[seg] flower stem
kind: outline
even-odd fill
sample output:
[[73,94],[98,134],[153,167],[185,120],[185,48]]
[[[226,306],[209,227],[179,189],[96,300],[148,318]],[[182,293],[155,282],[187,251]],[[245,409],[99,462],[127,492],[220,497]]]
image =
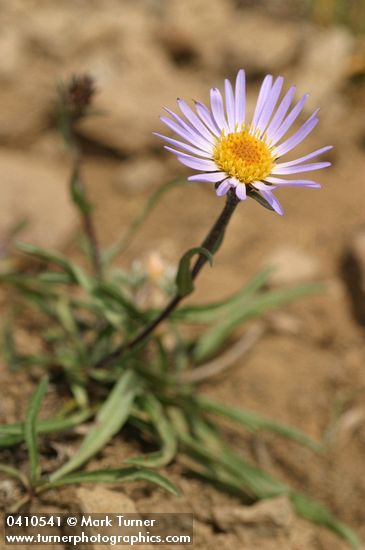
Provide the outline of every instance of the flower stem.
[[80,213],[85,234],[89,242],[91,259],[93,269],[94,273],[97,278],[102,278],[102,265],[98,241],[93,218],[91,212],[91,207],[90,207],[84,182],[81,171],[81,153],[78,146],[74,145],[72,149],[73,161],[72,171],[70,181],[70,187],[74,184],[72,183],[77,181],[78,191],[81,195],[84,206],[77,205]]
[[[130,350],[140,343],[154,331],[158,325],[166,319],[175,309],[184,297],[177,293],[164,308],[157,317],[144,327],[133,339],[117,348],[110,354],[101,359],[96,367],[105,367],[120,359],[126,351]],[[226,203],[220,215],[204,240],[201,246],[207,250],[212,254],[216,252],[222,240],[226,228],[235,209],[239,202],[234,191],[230,190],[227,195]],[[194,281],[197,276],[207,261],[207,256],[200,253],[191,271],[191,276]]]
[[65,85],[61,85],[59,89],[59,101],[57,115],[57,119],[59,130],[70,152],[72,161],[72,169],[69,184],[71,197],[80,214],[84,231],[89,243],[92,267],[96,277],[102,278],[102,266],[101,257],[94,222],[92,215],[92,207],[89,200],[87,190],[82,175],[81,165],[82,161],[82,150],[77,137],[76,125],[79,120],[87,115],[87,110],[90,105],[93,95],[95,91],[92,79],[87,75],[75,76]]

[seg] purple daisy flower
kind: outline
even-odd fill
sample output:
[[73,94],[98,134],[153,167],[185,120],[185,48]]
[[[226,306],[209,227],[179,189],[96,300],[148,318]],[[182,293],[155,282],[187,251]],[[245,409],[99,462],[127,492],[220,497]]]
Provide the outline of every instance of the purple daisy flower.
[[305,94],[289,112],[296,89],[293,85],[279,101],[284,79],[280,76],[274,80],[272,75],[268,75],[264,78],[259,94],[251,123],[246,122],[246,112],[245,72],[241,69],[237,75],[234,91],[230,80],[225,79],[225,100],[217,87],[210,91],[211,109],[200,102],[195,102],[196,113],[184,101],[178,98],[177,102],[183,117],[166,108],[171,118],[162,115],[160,119],[184,141],[178,140],[156,133],[160,137],[172,145],[164,147],[174,153],[180,162],[201,173],[189,177],[188,181],[215,183],[217,196],[224,196],[232,187],[240,200],[245,200],[247,196],[258,194],[279,214],[283,215],[283,208],[272,192],[279,186],[295,186],[319,188],[320,184],[312,180],[302,179],[286,179],[287,176],[320,169],[330,166],[331,162],[306,162],[329,150],[332,146],[323,147],[297,159],[286,162],[277,161],[303,141],[318,123],[318,108],[298,130],[288,137],[287,133],[301,112],[309,94]]

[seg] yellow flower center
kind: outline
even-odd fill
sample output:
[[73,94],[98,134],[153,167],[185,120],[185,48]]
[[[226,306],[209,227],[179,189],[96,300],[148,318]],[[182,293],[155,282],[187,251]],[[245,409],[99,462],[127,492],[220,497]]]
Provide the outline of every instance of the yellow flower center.
[[255,181],[259,181],[263,180],[270,174],[274,164],[274,158],[265,137],[260,139],[257,135],[252,134],[242,126],[241,131],[226,135],[224,130],[218,139],[214,151],[213,158],[221,170],[245,184],[249,184]]

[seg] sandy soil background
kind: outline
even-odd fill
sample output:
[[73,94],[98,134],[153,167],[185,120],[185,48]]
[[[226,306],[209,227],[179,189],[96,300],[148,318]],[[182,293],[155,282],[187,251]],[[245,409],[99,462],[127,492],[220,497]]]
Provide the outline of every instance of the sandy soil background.
[[[243,66],[248,72],[250,106],[265,73],[284,74],[288,86],[296,83],[299,95],[309,91],[308,112],[321,106],[321,122],[302,148],[306,151],[333,144],[330,159],[334,166],[319,175],[323,190],[287,189],[278,194],[287,212],[282,219],[250,201],[241,205],[234,217],[213,270],[205,269],[197,283],[196,301],[222,297],[238,288],[263,265],[278,265],[272,286],[305,281],[323,281],[327,290],[321,295],[301,300],[265,318],[265,331],[259,343],[236,367],[202,389],[229,404],[245,407],[294,425],[316,438],[327,437],[329,452],[320,457],[296,445],[262,434],[255,436],[230,434],[233,443],[243,454],[277,476],[327,504],[336,515],[357,530],[365,541],[364,505],[365,398],[365,239],[364,235],[365,137],[365,36],[332,21],[328,2],[319,2],[314,21],[308,17],[310,10],[305,2],[251,2],[227,0],[93,0],[84,1],[16,0],[0,2],[0,166],[1,173],[0,238],[4,241],[11,224],[25,216],[32,222],[21,238],[43,246],[58,247],[74,256],[78,222],[67,195],[69,160],[56,131],[53,114],[56,82],[75,73],[88,72],[95,77],[98,91],[94,106],[103,113],[87,120],[80,126],[85,155],[85,175],[93,201],[102,244],[109,244],[126,229],[150,193],[160,183],[187,171],[164,152],[153,132],[163,129],[158,117],[164,106],[174,107],[176,96],[205,100],[210,87],[219,85]],[[245,524],[221,524],[218,511],[242,508],[242,503],[186,477],[177,465],[168,472],[185,493],[179,501],[155,490],[131,487],[115,490],[100,487],[60,490],[33,510],[140,511],[193,511],[196,519],[194,548],[200,549],[310,549],[341,550],[347,547],[333,535],[294,517],[285,498],[258,505]],[[152,251],[175,263],[184,250],[198,244],[223,205],[208,185],[188,185],[165,196],[120,264],[129,267],[134,258],[145,260]],[[1,363],[0,380],[4,393],[0,401],[0,422],[21,420],[27,398],[33,387],[33,378],[25,373],[10,374]],[[98,456],[98,467],[117,467],[121,457],[135,452],[137,444],[125,436]],[[17,489],[9,480],[0,480],[0,501],[5,511]],[[353,17],[356,29],[361,31],[361,5]],[[73,451],[59,443],[60,459]],[[49,407],[57,401],[57,389],[53,387]],[[15,460],[7,451],[0,460]],[[7,297],[1,294],[5,312]],[[16,461],[25,459],[20,450]]]

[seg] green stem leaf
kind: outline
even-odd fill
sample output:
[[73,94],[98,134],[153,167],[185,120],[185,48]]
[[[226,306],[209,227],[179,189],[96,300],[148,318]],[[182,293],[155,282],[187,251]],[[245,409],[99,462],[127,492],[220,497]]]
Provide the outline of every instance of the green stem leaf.
[[37,443],[37,419],[41,404],[43,398],[48,384],[48,378],[43,378],[38,386],[31,399],[28,408],[25,422],[24,423],[24,437],[28,452],[29,462],[29,475],[31,484],[34,485],[39,481],[40,475],[39,455]]
[[271,431],[290,439],[294,440],[303,445],[317,452],[323,451],[322,445],[313,440],[300,431],[292,427],[277,422],[253,412],[232,408],[205,397],[198,397],[196,400],[197,404],[204,410],[225,417],[242,425],[251,431],[264,430]]
[[128,417],[134,401],[135,397],[139,390],[138,379],[134,372],[127,370],[122,375],[112,390],[96,416],[94,425],[84,439],[79,449],[71,459],[58,470],[50,476],[50,481],[53,482],[65,476],[71,472],[79,468],[93,456],[105,447],[116,433],[121,429]]
[[40,492],[56,487],[72,484],[91,483],[119,483],[137,481],[146,481],[159,486],[176,496],[180,494],[179,490],[165,477],[155,472],[145,469],[130,467],[132,468],[97,470],[86,472],[82,472],[71,474],[46,484],[40,488]]
[[6,475],[14,478],[21,482],[22,485],[26,488],[28,488],[28,481],[26,477],[18,470],[10,466],[4,464],[0,464],[0,473],[6,474]]
[[196,247],[187,251],[182,257],[179,263],[178,270],[176,277],[176,282],[178,293],[180,297],[184,297],[192,293],[194,289],[193,278],[190,267],[191,260],[194,255],[198,254],[206,257],[211,265],[213,261],[213,256],[211,252],[203,247]]
[[157,452],[130,458],[124,461],[127,464],[142,466],[149,468],[159,468],[164,466],[171,462],[176,454],[177,450],[177,440],[173,429],[169,421],[164,412],[163,408],[158,400],[151,393],[140,397],[142,405],[153,425],[158,435],[161,442],[161,450]]
[[292,493],[290,499],[298,515],[309,521],[326,527],[334,532],[342,538],[355,550],[361,548],[362,545],[359,539],[352,529],[351,529],[346,525],[336,519],[327,508],[315,501],[299,493]]

